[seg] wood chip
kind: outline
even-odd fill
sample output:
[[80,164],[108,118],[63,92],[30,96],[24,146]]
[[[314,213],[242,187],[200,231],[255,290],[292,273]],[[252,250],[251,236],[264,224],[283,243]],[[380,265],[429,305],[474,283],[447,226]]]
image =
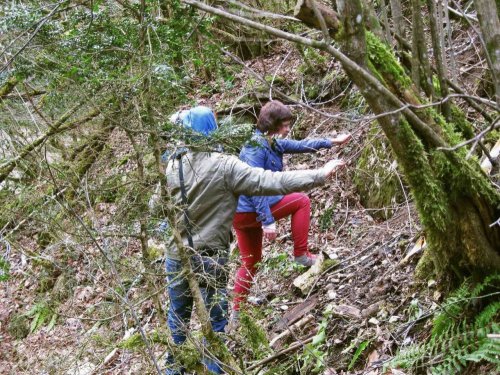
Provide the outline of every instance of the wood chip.
[[355,307],[347,305],[332,305],[332,311],[335,316],[352,319],[362,320],[362,316],[361,313],[359,309]]

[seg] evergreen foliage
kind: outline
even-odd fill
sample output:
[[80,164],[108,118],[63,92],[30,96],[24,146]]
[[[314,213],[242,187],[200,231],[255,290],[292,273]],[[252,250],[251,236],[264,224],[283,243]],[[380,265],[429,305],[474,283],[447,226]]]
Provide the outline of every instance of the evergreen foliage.
[[442,308],[434,317],[431,335],[428,341],[421,344],[416,344],[402,350],[397,355],[390,363],[390,367],[401,367],[411,370],[414,374],[420,367],[428,368],[431,374],[448,374],[461,372],[471,362],[477,362],[484,361],[496,366],[496,370],[500,372],[500,341],[487,335],[497,333],[500,329],[499,319],[500,315],[500,302],[496,301],[490,303],[473,317],[467,316],[478,299],[485,297],[481,295],[482,291],[493,289],[492,295],[498,295],[498,283],[500,279],[500,273],[487,278],[473,289],[467,281],[447,299]]

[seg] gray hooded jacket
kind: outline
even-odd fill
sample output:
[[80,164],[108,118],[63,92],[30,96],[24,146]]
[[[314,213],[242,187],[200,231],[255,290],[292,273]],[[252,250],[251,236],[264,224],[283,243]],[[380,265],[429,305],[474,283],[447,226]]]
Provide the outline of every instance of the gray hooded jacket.
[[[235,157],[215,152],[207,152],[189,151],[179,159],[172,159],[168,162],[166,170],[167,186],[170,191],[174,204],[180,208],[176,215],[177,223],[185,246],[188,246],[188,238],[182,210],[182,197],[179,176],[179,161],[183,162],[183,172],[188,204],[188,213],[191,225],[191,232],[195,250],[210,255],[227,256],[231,239],[231,225],[238,201],[239,195],[283,195],[293,192],[307,190],[324,184],[326,179],[326,173],[322,170],[279,172],[273,172],[258,168],[252,168]],[[172,238],[167,242],[167,257],[179,260],[178,250]]]

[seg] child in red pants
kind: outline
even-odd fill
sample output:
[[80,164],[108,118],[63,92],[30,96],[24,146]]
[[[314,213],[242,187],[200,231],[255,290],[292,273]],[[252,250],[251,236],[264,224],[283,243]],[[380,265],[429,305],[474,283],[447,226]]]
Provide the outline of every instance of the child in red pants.
[[[263,236],[270,240],[274,240],[277,236],[275,221],[291,215],[292,223],[292,236],[294,243],[294,256],[296,262],[308,267],[314,264],[317,257],[309,252],[307,243],[310,220],[310,201],[306,194],[294,193],[288,195],[268,196],[240,196],[233,224],[236,232],[242,263],[236,274],[235,287],[235,296],[233,310],[238,311],[241,303],[245,300],[252,283],[256,270],[256,264],[262,260],[262,240]],[[350,135],[344,134],[332,139],[307,139],[299,141],[284,139],[290,131],[292,115],[288,107],[278,101],[271,101],[264,106],[260,113],[255,133],[251,141],[241,150],[240,159],[253,167],[258,167],[276,172],[283,170],[283,153],[298,153],[315,152],[322,148],[331,148],[333,144],[341,145],[350,139]]]

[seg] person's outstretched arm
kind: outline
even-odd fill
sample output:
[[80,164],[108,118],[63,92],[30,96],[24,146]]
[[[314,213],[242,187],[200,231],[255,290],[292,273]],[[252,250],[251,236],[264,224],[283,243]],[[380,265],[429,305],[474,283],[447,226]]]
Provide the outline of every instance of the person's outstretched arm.
[[351,134],[342,134],[334,138],[323,138],[313,139],[315,138],[300,140],[278,139],[275,141],[278,142],[283,149],[283,153],[303,153],[316,152],[321,149],[326,148],[330,148],[335,145],[339,146],[348,142],[351,138]]
[[259,168],[254,168],[241,161],[234,157],[228,157],[226,161],[225,170],[225,182],[228,190],[236,195],[275,195],[279,194],[284,195],[293,192],[309,190],[318,186],[324,185],[329,177],[346,164],[341,160],[333,160],[325,164],[323,168],[312,170],[305,170],[282,172],[273,172]]

